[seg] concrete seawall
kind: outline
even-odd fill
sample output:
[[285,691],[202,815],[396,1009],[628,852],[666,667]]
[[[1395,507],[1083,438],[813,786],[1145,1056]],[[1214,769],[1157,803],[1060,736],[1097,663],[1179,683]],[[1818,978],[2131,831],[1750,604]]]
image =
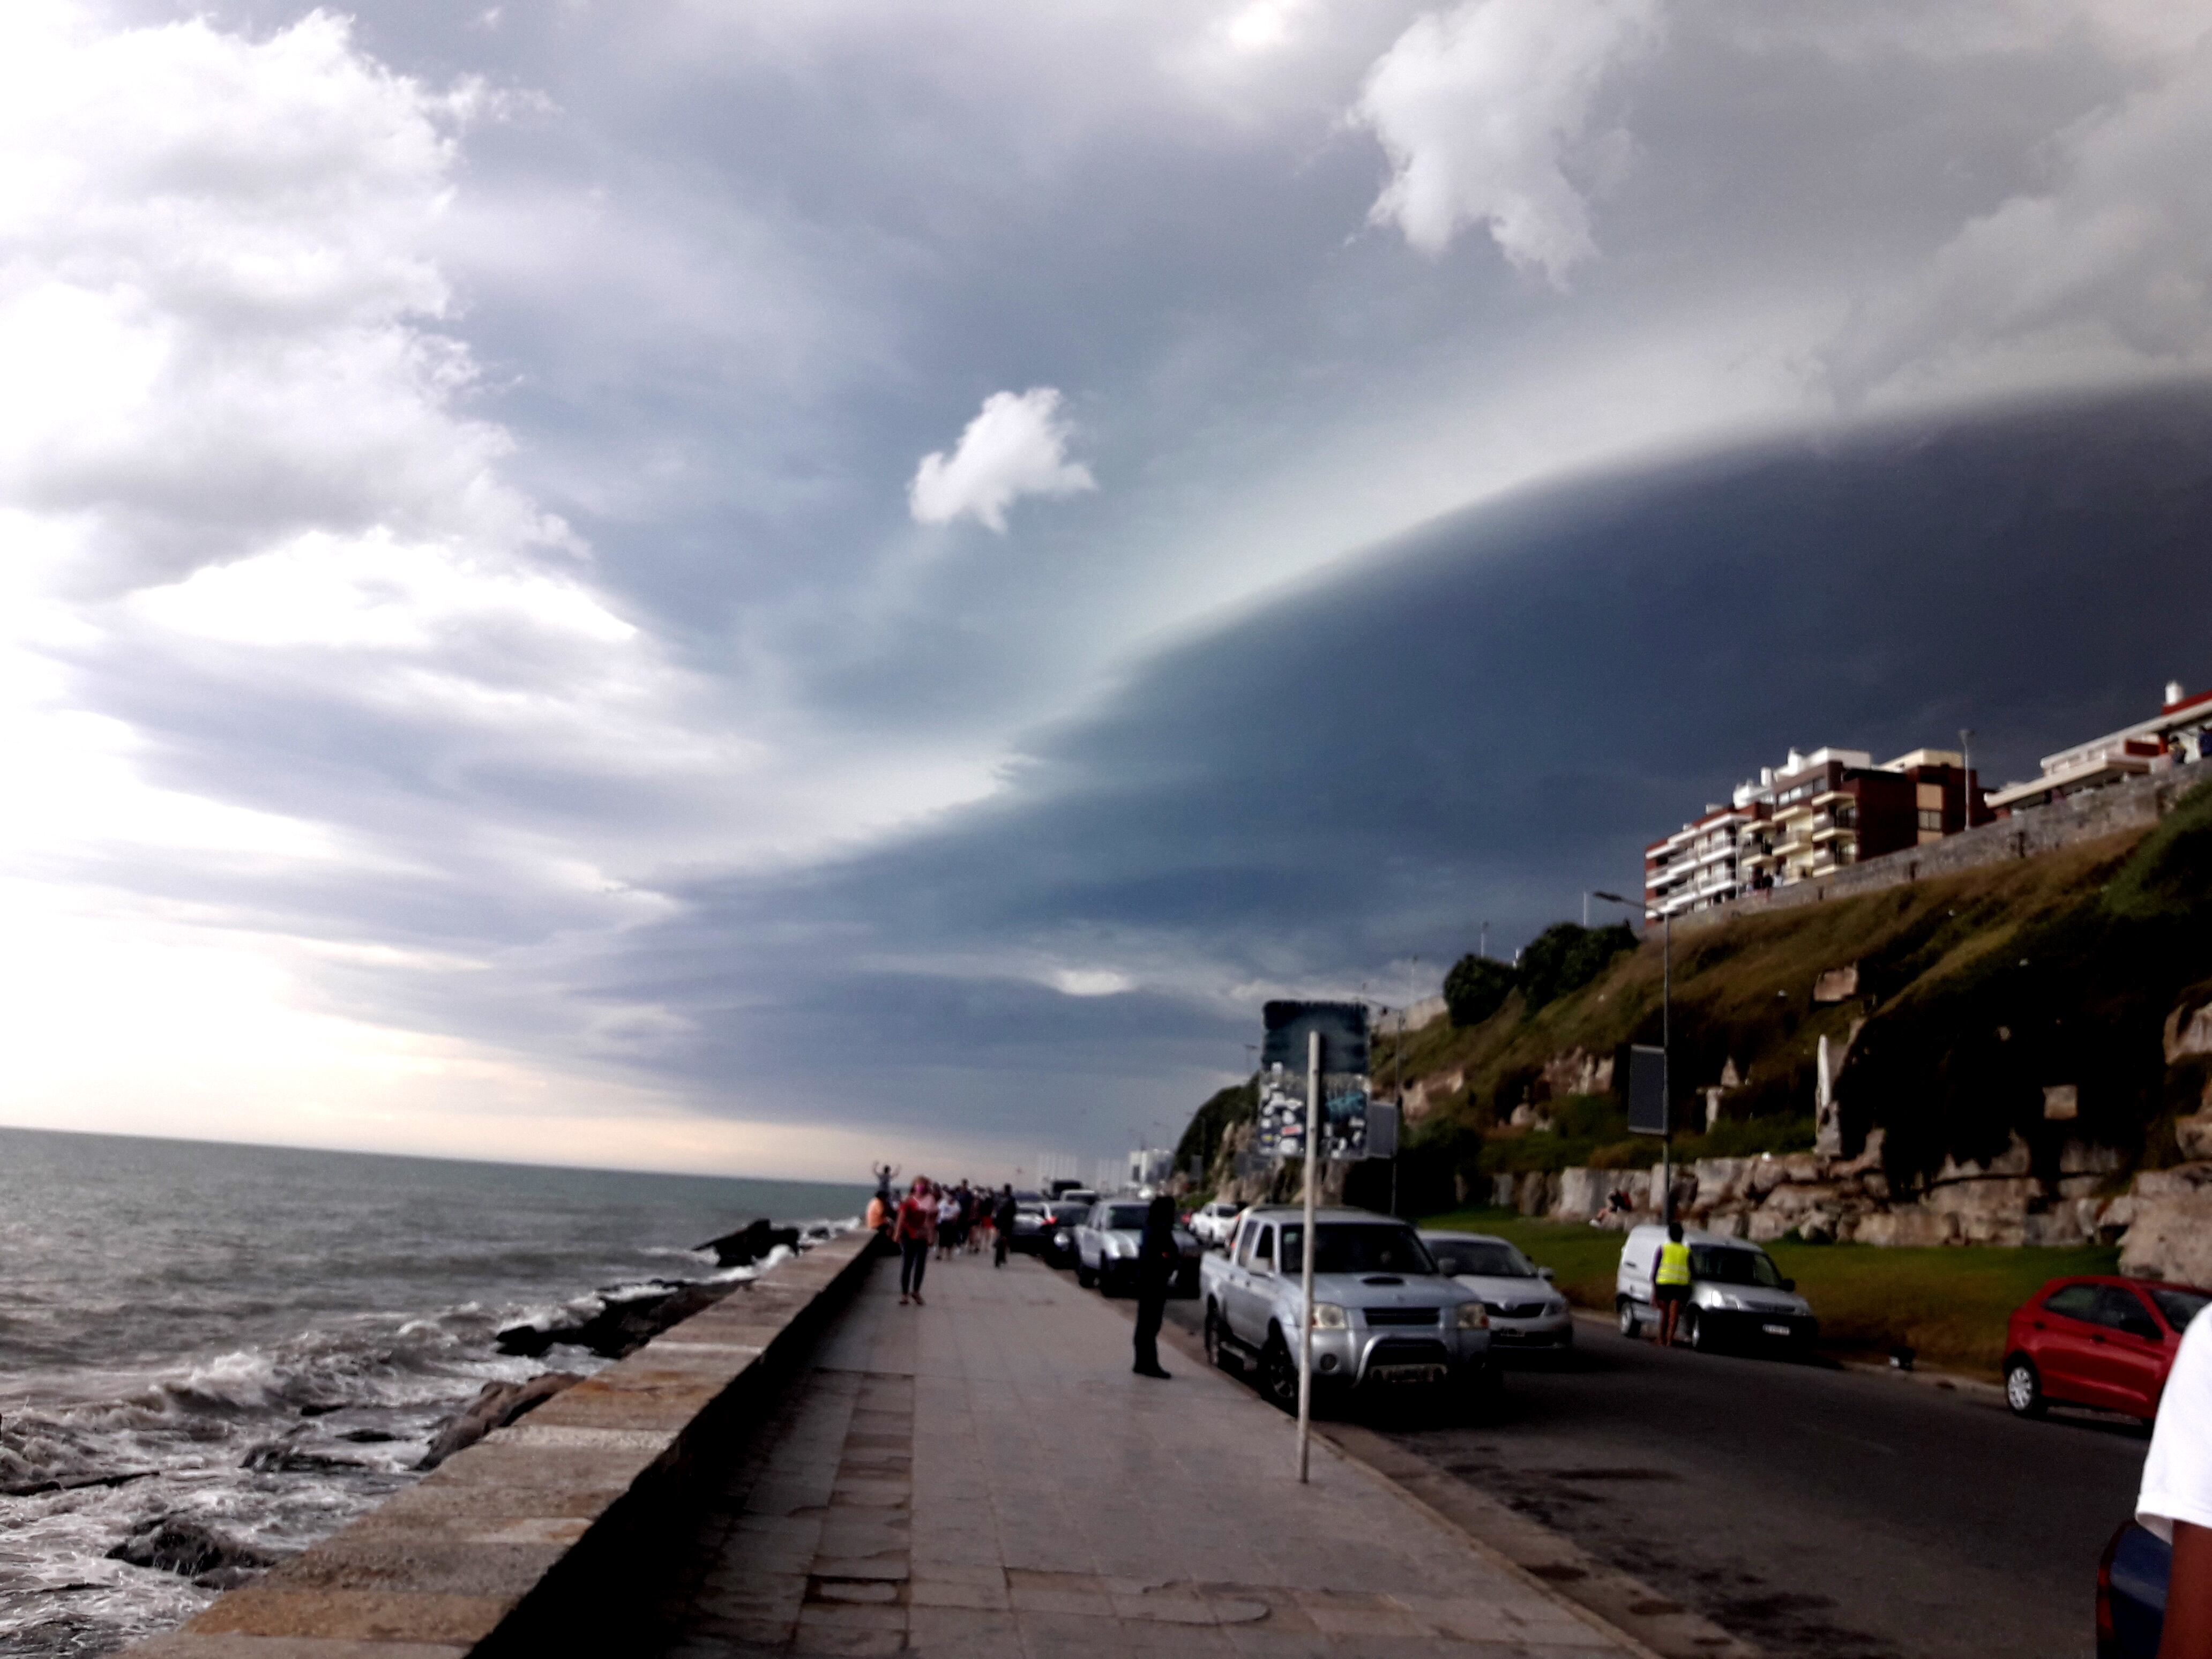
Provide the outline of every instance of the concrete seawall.
[[617,1590],[630,1571],[684,1527],[793,1357],[863,1277],[874,1236],[857,1232],[816,1245],[448,1462],[349,1526],[220,1599],[182,1628],[128,1650],[137,1659],[446,1659],[580,1650],[613,1637],[628,1607]]

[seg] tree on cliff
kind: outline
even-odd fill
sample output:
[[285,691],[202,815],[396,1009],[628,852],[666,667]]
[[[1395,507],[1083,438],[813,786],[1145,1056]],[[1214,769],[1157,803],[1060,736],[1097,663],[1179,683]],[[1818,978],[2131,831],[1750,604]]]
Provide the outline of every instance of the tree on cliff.
[[1187,1170],[1194,1158],[1211,1173],[1228,1130],[1237,1123],[1254,1121],[1258,1115],[1257,1079],[1219,1090],[1197,1109],[1178,1143],[1176,1152],[1176,1168]]
[[1532,1012],[1554,1000],[1591,982],[1601,974],[1618,954],[1637,949],[1637,936],[1625,922],[1592,930],[1571,922],[1560,922],[1546,930],[1522,950],[1516,974],[1528,1010]]
[[1445,976],[1443,991],[1451,1024],[1461,1028],[1479,1024],[1496,1012],[1516,988],[1516,975],[1510,964],[1484,957],[1470,954],[1461,958]]

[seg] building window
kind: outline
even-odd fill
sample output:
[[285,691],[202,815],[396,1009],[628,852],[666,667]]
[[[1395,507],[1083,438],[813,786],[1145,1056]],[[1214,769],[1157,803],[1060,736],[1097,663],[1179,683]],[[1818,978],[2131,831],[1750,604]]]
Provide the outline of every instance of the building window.
[[1918,811],[1918,826],[1924,830],[1942,830],[1943,827],[1943,814],[1940,809],[1933,810],[1923,808]]

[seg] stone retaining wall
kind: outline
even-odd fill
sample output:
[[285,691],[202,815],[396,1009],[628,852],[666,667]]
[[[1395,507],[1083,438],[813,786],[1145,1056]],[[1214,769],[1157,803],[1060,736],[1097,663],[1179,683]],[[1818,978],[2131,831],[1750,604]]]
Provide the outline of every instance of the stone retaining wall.
[[1826,877],[1747,895],[1726,905],[1676,918],[1677,933],[1713,924],[1735,915],[1759,914],[1876,891],[1921,879],[2034,856],[2118,834],[2154,827],[2195,785],[2212,778],[2212,761],[2184,765],[2077,795],[1953,836],[1928,846],[1907,849],[1847,866]]
[[[2136,1218],[2137,1199],[2110,1190],[2122,1168],[2121,1156],[2111,1149],[2073,1142],[2065,1148],[2056,1179],[2034,1177],[2028,1149],[2016,1136],[2004,1153],[1984,1164],[1947,1161],[1925,1189],[1905,1197],[1891,1194],[1881,1166],[1881,1131],[1875,1131],[1863,1155],[1849,1160],[1808,1152],[1698,1160],[1674,1166],[1674,1211],[1689,1225],[1764,1243],[1793,1233],[1808,1239],[1893,1246],[1977,1244],[2068,1246],[2120,1237]],[[1577,1167],[1553,1173],[1494,1176],[1491,1202],[1550,1219],[1620,1227],[1655,1219],[1662,1194],[1656,1170],[1611,1170]],[[2201,1218],[2201,1212],[2178,1207],[2173,1231],[2186,1231],[2182,1217]],[[1624,1194],[1628,1211],[1608,1211],[1614,1192]]]
[[705,1481],[734,1454],[774,1380],[859,1280],[876,1244],[872,1233],[857,1232],[817,1244],[449,1461],[355,1523],[221,1598],[182,1628],[128,1650],[139,1659],[480,1659],[511,1654],[623,1650],[621,1634],[640,1611],[621,1591],[703,1497]]

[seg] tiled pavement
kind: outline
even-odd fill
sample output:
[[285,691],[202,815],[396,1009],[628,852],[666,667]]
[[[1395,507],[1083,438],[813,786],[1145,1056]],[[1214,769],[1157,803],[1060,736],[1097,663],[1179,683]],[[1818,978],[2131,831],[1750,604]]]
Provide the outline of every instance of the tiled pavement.
[[1316,1440],[1311,1486],[1294,1481],[1291,1422],[1238,1383],[1184,1362],[1165,1384],[1132,1376],[1129,1322],[1035,1263],[965,1257],[931,1266],[926,1308],[898,1305],[894,1265],[881,1261],[718,1497],[660,1609],[665,1659],[731,1655],[942,1653],[969,1659],[1142,1659],[1153,1655],[1290,1656],[1526,1655],[1573,1659],[1638,1650],[1473,1547],[1379,1479]]

